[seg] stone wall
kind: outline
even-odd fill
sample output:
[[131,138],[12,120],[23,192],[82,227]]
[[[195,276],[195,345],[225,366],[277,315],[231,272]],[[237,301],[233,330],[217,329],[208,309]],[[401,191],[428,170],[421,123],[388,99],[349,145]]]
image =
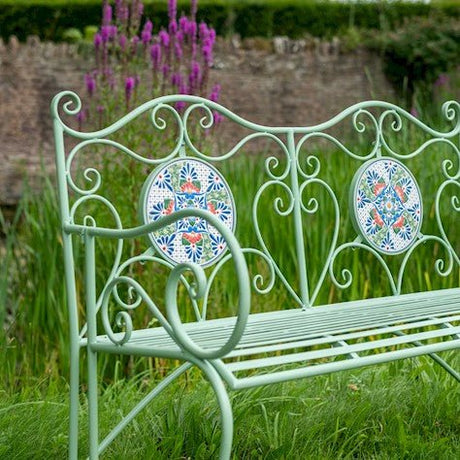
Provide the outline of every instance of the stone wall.
[[[369,98],[393,99],[393,94],[383,75],[379,58],[363,50],[347,54],[340,53],[340,44],[337,40],[329,43],[294,41],[279,37],[272,41],[248,40],[242,43],[237,39],[218,43],[215,55],[215,67],[211,72],[211,80],[222,84],[221,101],[227,107],[249,120],[263,124],[310,125],[326,120],[350,104]],[[20,197],[23,177],[26,171],[33,185],[39,174],[42,161],[47,169],[53,170],[53,142],[49,109],[50,99],[61,89],[72,89],[83,95],[83,75],[93,64],[78,54],[76,46],[67,44],[42,43],[32,36],[26,44],[20,44],[13,38],[6,44],[0,42],[0,204],[14,205]]]

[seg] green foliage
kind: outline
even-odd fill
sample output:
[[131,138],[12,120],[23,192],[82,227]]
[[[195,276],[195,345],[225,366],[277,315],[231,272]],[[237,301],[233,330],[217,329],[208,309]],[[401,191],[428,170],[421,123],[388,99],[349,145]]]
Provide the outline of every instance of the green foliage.
[[[302,36],[307,33],[320,37],[330,37],[351,26],[368,29],[393,29],[401,25],[404,19],[425,16],[441,11],[446,15],[456,18],[460,17],[460,9],[456,0],[448,0],[441,2],[426,4],[422,2],[413,4],[402,2],[372,2],[352,3],[312,0],[235,0],[231,1],[219,0],[200,0],[199,4],[198,21],[203,20],[212,25],[220,36],[238,32],[243,37],[255,36],[270,37],[274,35]],[[64,30],[75,26],[82,30],[85,26],[99,24],[102,1],[98,0],[0,0],[0,10],[1,36],[4,40],[13,33],[22,41],[30,34],[38,35],[43,39],[62,41]],[[154,0],[145,2],[145,15],[154,21],[154,30],[167,21],[167,1]],[[178,1],[178,11],[188,12],[190,3],[186,0]]]
[[[458,383],[427,357],[361,370],[302,380],[231,394],[235,423],[233,459],[331,459],[452,459],[456,458],[460,447],[460,430],[458,422]],[[221,433],[218,406],[209,384],[195,371],[190,371],[185,378],[173,383],[138,416],[104,453],[103,458],[154,458],[160,460],[184,458],[210,459],[217,457]],[[68,391],[62,382],[43,380],[31,384],[16,394],[0,389],[0,457],[15,460],[27,458],[65,458],[68,439]],[[141,374],[136,378],[115,383],[102,392],[99,405],[101,438],[157,383]],[[80,425],[81,456],[87,452],[87,400],[82,397]],[[452,353],[444,353],[442,357],[458,368],[460,362]]]
[[81,41],[83,37],[83,35],[79,29],[75,28],[70,28],[66,30],[63,33],[62,37],[63,41],[71,43],[77,43]]
[[432,87],[440,75],[458,66],[460,59],[460,21],[452,19],[434,17],[432,18],[416,18],[406,22],[400,29],[382,35],[374,42],[374,46],[382,50],[384,59],[384,69],[387,76],[402,96],[406,92],[410,98],[417,87],[424,86],[430,97]]

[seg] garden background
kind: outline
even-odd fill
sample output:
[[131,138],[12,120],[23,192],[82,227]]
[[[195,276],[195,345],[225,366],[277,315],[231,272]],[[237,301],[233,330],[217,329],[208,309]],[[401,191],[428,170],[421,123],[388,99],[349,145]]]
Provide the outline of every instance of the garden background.
[[[149,77],[135,79],[160,59],[150,47],[145,55],[136,52],[127,65],[134,72],[121,75],[115,95],[108,96],[108,82],[97,73],[97,35],[103,36],[104,18],[101,1],[0,0],[0,193],[2,237],[0,279],[1,362],[0,369],[0,458],[64,458],[67,444],[68,357],[65,300],[62,275],[62,259],[53,172],[53,150],[49,101],[60,89],[73,89],[82,95],[86,109],[75,122],[85,128],[110,121],[107,114],[118,104],[123,111],[146,99]],[[441,128],[440,106],[445,99],[460,99],[460,7],[458,1],[406,2],[344,2],[285,0],[254,0],[203,1],[198,3],[197,24],[206,23],[209,30],[215,30],[210,57],[203,52],[205,41],[200,42],[201,58],[200,79],[192,92],[214,98],[243,117],[263,124],[308,125],[324,121],[352,103],[373,97],[399,103],[417,117]],[[459,394],[453,379],[424,358],[236,394],[233,399],[236,422],[234,458],[457,458],[460,451]],[[214,458],[219,440],[218,411],[211,391],[198,373],[179,382],[145,412],[109,450],[106,458],[186,458],[193,451],[197,458]],[[110,429],[112,418],[119,417],[152,385],[169,364],[157,360],[146,362],[105,361],[105,388],[102,399],[103,433]],[[161,40],[161,27],[170,32],[171,2],[147,1],[129,40],[138,33],[140,50],[144,40]],[[155,94],[180,90],[180,77],[153,85]],[[258,177],[252,161],[235,163],[227,173],[243,177],[248,170]],[[435,283],[422,269],[413,282],[422,290]],[[190,15],[190,1],[178,2],[177,13]],[[460,362],[451,352],[443,356],[458,369]],[[459,286],[458,272],[443,285]],[[182,57],[189,81],[192,71],[186,56]],[[224,127],[224,140],[232,138],[231,127]],[[86,424],[82,397],[82,428]],[[334,172],[339,181],[343,171]],[[245,187],[252,187],[248,176]]]

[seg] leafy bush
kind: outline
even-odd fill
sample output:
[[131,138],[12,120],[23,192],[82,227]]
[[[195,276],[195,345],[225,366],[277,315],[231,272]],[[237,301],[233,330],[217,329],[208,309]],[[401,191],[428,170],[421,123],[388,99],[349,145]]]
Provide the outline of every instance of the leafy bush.
[[460,59],[460,24],[458,20],[433,17],[424,19],[420,18],[408,21],[398,30],[384,34],[374,43],[382,49],[384,60],[384,68],[386,75],[400,93],[410,98],[418,87],[423,87],[429,95],[440,75],[457,66]]
[[[270,37],[274,35],[302,36],[306,33],[320,37],[329,37],[351,26],[361,28],[394,29],[401,25],[405,18],[426,17],[435,12],[442,12],[446,15],[456,18],[460,18],[460,11],[457,0],[449,0],[427,4],[423,3],[391,2],[356,3],[328,2],[316,0],[232,0],[201,0],[197,19],[205,21],[213,26],[220,35],[238,33],[243,37],[255,36]],[[32,33],[38,35],[43,39],[62,41],[64,31],[72,27],[82,28],[99,23],[101,0],[0,0],[0,9],[1,37],[6,40],[12,33],[22,40]],[[165,1],[150,0],[145,3],[145,15],[153,19],[155,32],[159,25],[167,20],[167,5]],[[188,0],[178,0],[178,13],[188,9]]]

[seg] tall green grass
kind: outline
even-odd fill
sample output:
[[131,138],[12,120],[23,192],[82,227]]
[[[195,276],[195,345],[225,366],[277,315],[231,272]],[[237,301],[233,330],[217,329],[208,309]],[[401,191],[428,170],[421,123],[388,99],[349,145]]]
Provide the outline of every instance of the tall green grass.
[[[398,363],[271,386],[231,394],[235,423],[233,459],[372,459],[425,459],[456,460],[460,451],[460,427],[458,423],[458,383],[425,357],[402,364]],[[218,407],[209,384],[195,371],[167,388],[160,398],[154,400],[108,449],[102,458],[113,459],[141,458],[170,459],[190,458],[203,459],[217,458],[220,438],[220,427]],[[68,412],[67,393],[61,382],[39,381],[14,395],[0,390],[0,457],[11,460],[36,459],[40,458],[59,459],[66,457]],[[105,389],[100,398],[100,433],[103,437],[154,383],[146,372],[128,381],[121,380]],[[87,444],[87,400],[81,399],[81,458],[85,455]],[[449,352],[444,357],[458,366],[460,362]]]

